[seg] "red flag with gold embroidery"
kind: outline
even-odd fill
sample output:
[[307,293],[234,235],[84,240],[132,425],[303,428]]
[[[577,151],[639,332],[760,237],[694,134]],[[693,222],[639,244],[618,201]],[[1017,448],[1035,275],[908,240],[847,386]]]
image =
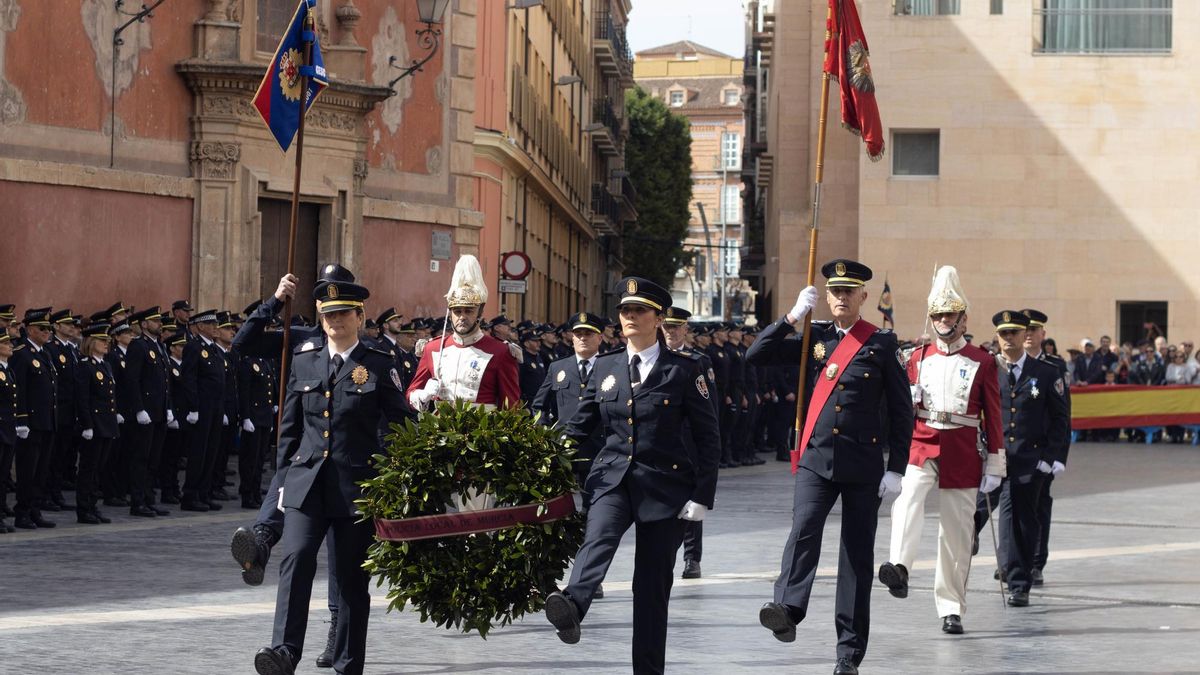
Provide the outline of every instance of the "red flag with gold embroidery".
[[829,0],[829,17],[827,24],[824,71],[840,84],[842,120],[843,127],[862,137],[867,147],[867,153],[872,161],[880,161],[884,152],[884,141],[882,125],[875,95],[875,87],[869,62],[869,50],[854,0]]

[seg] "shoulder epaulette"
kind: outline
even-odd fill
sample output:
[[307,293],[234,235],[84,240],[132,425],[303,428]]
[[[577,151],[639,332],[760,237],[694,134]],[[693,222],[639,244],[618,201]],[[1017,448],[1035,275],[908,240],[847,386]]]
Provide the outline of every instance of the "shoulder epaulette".
[[390,359],[394,359],[394,353],[389,351],[385,350],[378,346],[369,346],[368,349],[370,351]]
[[315,340],[309,339],[297,346],[293,353],[303,353],[315,350],[320,347],[319,343]]
[[890,328],[880,328],[875,332],[882,334],[892,334],[893,330]]
[[549,365],[551,366],[558,363],[562,362],[575,358],[575,354],[569,354],[569,355],[557,358],[551,361]]
[[700,355],[693,351],[686,351],[682,350],[668,349],[669,352],[680,357],[693,361],[700,361]]
[[832,326],[833,322],[832,320],[812,320],[811,323],[813,326],[817,326],[824,327]]
[[627,350],[627,346],[622,346],[601,354],[597,354],[597,358],[603,358],[618,355],[623,355]]

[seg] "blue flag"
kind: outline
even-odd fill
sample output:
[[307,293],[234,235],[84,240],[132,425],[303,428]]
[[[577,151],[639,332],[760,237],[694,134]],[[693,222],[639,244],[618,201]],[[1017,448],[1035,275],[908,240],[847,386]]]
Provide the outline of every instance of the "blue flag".
[[[328,83],[318,38],[315,30],[306,29],[306,25],[315,26],[315,8],[318,0],[299,0],[296,10],[265,73],[253,100],[253,104],[284,152],[290,147],[300,124],[300,101],[303,77],[309,77],[307,97],[304,108],[306,114]],[[312,64],[304,64],[305,42],[312,42]]]
[[894,327],[892,296],[889,282],[885,279],[884,287],[878,303],[877,308],[884,316],[884,328],[890,324]]

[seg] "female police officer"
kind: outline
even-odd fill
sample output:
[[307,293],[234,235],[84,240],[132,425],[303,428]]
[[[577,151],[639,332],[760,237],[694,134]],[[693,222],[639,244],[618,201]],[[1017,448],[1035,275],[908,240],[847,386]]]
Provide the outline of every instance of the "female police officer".
[[279,439],[280,456],[289,463],[279,504],[287,511],[281,541],[282,557],[272,646],[261,649],[254,658],[259,675],[290,675],[301,656],[318,549],[328,530],[333,532],[334,573],[339,581],[338,611],[333,665],[338,673],[356,675],[363,672],[370,601],[367,572],[361,568],[374,533],[371,521],[361,521],[354,503],[361,493],[357,483],[372,476],[371,457],[380,451],[382,434],[391,422],[401,423],[411,413],[398,386],[400,379],[390,356],[359,341],[368,289],[350,282],[320,281],[313,292],[326,341],[306,340],[295,351],[287,388]]
[[80,524],[98,524],[111,522],[97,508],[101,467],[107,463],[114,441],[119,436],[114,375],[106,358],[110,347],[109,325],[97,323],[91,325],[83,331],[82,353],[83,357],[75,371],[75,393],[76,427],[81,430],[82,442],[79,447],[79,463],[76,499],[77,519]]
[[[664,669],[668,606],[676,556],[684,535],[684,520],[701,520],[714,501],[719,455],[719,434],[710,392],[698,357],[669,351],[657,340],[664,311],[672,303],[669,291],[645,279],[630,277],[621,281],[620,322],[628,347],[599,356],[579,409],[566,428],[566,435],[580,443],[598,426],[606,438],[585,483],[592,495],[584,543],[578,552],[567,588],[548,597],[545,612],[564,643],[578,642],[581,622],[627,528],[636,524],[636,546],[633,585],[633,672],[661,673]],[[679,440],[680,433],[691,433],[693,449]]]

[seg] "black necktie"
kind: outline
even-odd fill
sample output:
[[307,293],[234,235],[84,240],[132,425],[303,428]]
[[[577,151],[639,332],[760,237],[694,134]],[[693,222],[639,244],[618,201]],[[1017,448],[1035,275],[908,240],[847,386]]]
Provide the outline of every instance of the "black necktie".
[[639,365],[641,361],[640,356],[634,355],[630,362],[630,377],[631,385],[635,387],[639,385],[641,381],[641,378]]
[[1017,380],[1016,379],[1016,364],[1010,364],[1008,368],[1008,380],[1010,389],[1015,388]]
[[586,384],[588,379],[588,361],[580,361],[579,368],[580,381],[582,384]]
[[339,354],[335,354],[332,359],[329,380],[330,387],[332,388],[333,384],[340,369],[344,362],[343,357]]

